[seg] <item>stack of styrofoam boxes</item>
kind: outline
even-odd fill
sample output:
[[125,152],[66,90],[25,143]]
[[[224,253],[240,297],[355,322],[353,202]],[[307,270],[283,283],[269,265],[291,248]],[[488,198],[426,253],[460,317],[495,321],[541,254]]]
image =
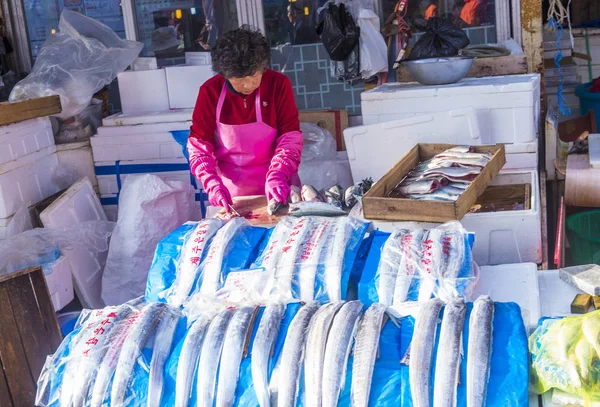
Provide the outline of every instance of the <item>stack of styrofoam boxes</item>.
[[[467,78],[455,84],[436,87],[416,84],[387,84],[362,94],[362,109],[364,126],[347,129],[344,133],[354,180],[370,176],[377,180],[411,149],[417,143],[440,143],[474,145],[505,144],[507,163],[501,173],[494,181],[493,185],[507,185],[529,183],[531,187],[531,210],[468,214],[461,220],[466,229],[477,234],[474,252],[475,260],[482,265],[530,262],[538,264],[542,261],[540,192],[537,171],[538,158],[537,139],[540,109],[540,75],[516,75],[503,77]],[[388,224],[377,222],[377,226],[390,229],[395,223]]]
[[6,228],[12,217],[22,205],[30,206],[56,193],[60,190],[54,179],[55,172],[59,165],[51,124],[49,118],[38,118],[0,127],[0,240],[6,237]]
[[[195,52],[185,56],[188,65],[169,67],[162,69],[151,69],[157,66],[147,58],[136,65],[142,70],[130,71],[119,74],[118,79],[122,110],[121,114],[114,115],[103,120],[103,124],[91,141],[99,192],[104,209],[109,219],[116,220],[117,216],[118,194],[125,178],[131,174],[155,174],[165,180],[177,180],[191,183],[197,187],[197,182],[191,174],[185,152],[193,111],[200,87],[214,74],[210,65],[210,54],[197,56]],[[202,215],[204,204],[204,196],[199,188],[195,197],[198,204],[198,217]]]
[[[537,168],[538,160],[538,143],[537,136],[539,127],[540,107],[540,75],[522,75],[476,78],[466,78],[454,84],[439,86],[425,86],[415,83],[392,83],[381,86],[373,90],[361,93],[363,122],[366,126],[425,114],[469,107],[475,108],[480,129],[482,145],[502,143],[506,145],[507,163],[504,169],[530,169]],[[390,149],[389,154],[396,153]]]
[[133,115],[118,114],[104,119],[102,127],[98,128],[98,134],[91,138],[98,188],[102,204],[109,219],[116,220],[117,216],[118,195],[125,179],[132,174],[154,174],[167,181],[174,180],[193,183],[197,187],[196,200],[198,207],[198,220],[203,212],[204,197],[197,182],[190,172],[188,162],[184,153],[191,123],[191,109],[184,109],[151,114]]

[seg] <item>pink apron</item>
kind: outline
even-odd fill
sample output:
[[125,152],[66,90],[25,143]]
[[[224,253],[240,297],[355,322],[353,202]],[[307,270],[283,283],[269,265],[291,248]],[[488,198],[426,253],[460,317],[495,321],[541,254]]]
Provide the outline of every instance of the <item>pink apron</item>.
[[[255,100],[256,122],[242,125],[230,125],[220,122],[221,113],[227,90],[224,83],[217,106],[216,117],[216,143],[215,154],[217,161],[218,172],[222,179],[223,183],[233,197],[265,194],[266,175],[275,152],[277,133],[277,129],[271,127],[262,121],[262,117],[260,91],[259,87]],[[299,185],[299,180],[296,174],[293,178],[294,184]]]

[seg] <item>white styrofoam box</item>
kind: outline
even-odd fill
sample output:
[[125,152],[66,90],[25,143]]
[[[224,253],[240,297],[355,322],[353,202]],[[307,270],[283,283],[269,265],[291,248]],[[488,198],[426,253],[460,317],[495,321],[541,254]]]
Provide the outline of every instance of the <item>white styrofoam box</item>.
[[96,137],[118,137],[136,135],[145,135],[153,133],[161,133],[173,131],[178,131],[189,130],[192,123],[190,119],[189,121],[142,124],[130,125],[115,125],[107,126],[105,125],[98,128]]
[[78,179],[86,177],[90,180],[93,186],[97,186],[97,180],[95,172],[94,163],[90,141],[85,141],[63,144],[59,144],[56,146],[59,164],[63,170],[71,177]]
[[466,78],[454,84],[439,86],[426,86],[415,83],[389,83],[361,94],[361,105],[364,124],[374,124],[434,112],[438,112],[467,107],[476,108],[479,121],[482,144],[513,143],[529,142],[535,140],[538,132],[540,109],[540,76],[536,74],[478,78]]
[[479,145],[483,143],[476,111],[472,108],[464,108],[438,112],[386,122],[347,128],[344,132],[345,142],[351,169],[354,180],[361,180],[371,176],[375,181],[379,179],[401,159],[418,143],[437,143]]
[[212,65],[212,58],[210,52],[185,52],[185,65],[192,66]]
[[[520,210],[499,212],[471,213],[466,214],[460,222],[467,231],[475,234],[475,242],[473,248],[473,256],[478,265],[490,265],[520,263],[541,263],[542,259],[541,224],[541,211],[539,183],[536,169],[510,172],[501,172],[493,181],[491,185],[510,185],[531,183],[531,201],[529,210]],[[373,225],[383,231],[390,232],[398,228],[404,228],[415,227],[416,222],[389,222],[374,220]],[[433,227],[438,225],[432,223],[419,223],[420,227]]]
[[538,272],[541,302],[541,310],[543,316],[548,317],[571,316],[570,306],[573,299],[577,294],[583,294],[583,292],[560,279],[559,274],[559,270],[541,270]]
[[7,228],[8,225],[12,217],[7,217],[9,218],[4,218],[0,219],[0,240],[4,240],[6,238]]
[[133,71],[137,71],[154,70],[158,69],[157,60],[155,57],[139,57],[134,60],[132,64],[132,69]]
[[180,159],[160,159],[112,162],[97,162],[95,168],[98,181],[98,191],[102,195],[118,194],[120,190],[119,183],[122,184],[129,175],[150,174],[156,175],[165,181],[179,181],[191,183],[192,178],[187,161],[184,157]]
[[[105,212],[108,220],[115,222],[118,220],[118,199],[117,195],[100,195],[100,201]],[[198,191],[195,195],[194,212],[194,218],[189,221],[198,221],[203,218],[202,213],[202,206],[200,200],[202,197]],[[209,210],[206,208],[211,208],[206,200],[204,206],[205,210]]]
[[29,206],[38,202],[60,191],[60,187],[54,181],[53,177],[59,165],[55,144],[38,151],[16,159],[0,166],[0,218],[7,218],[14,214],[22,204]]
[[197,100],[200,87],[209,79],[215,75],[210,65],[204,65],[200,66],[178,66],[165,68],[169,100],[170,109],[190,108],[194,108]]
[[55,311],[59,311],[71,302],[74,298],[74,291],[71,264],[67,256],[62,256],[54,263],[50,274],[46,274],[47,270],[44,270],[45,277],[48,289]]
[[520,306],[524,321],[528,330],[533,330],[537,324],[542,315],[540,301],[540,292],[538,282],[537,265],[533,263],[524,263],[520,264],[510,264],[491,266],[481,266],[479,278],[474,291],[473,299],[480,295],[489,295],[493,301],[502,302],[515,302]]
[[600,168],[600,134],[589,134],[589,148],[590,166],[593,168]]
[[185,158],[182,147],[174,138],[170,132],[162,132],[160,133],[154,133],[125,135],[113,137],[101,136],[95,136],[90,139],[93,151],[94,162],[99,162],[125,160],[173,159],[180,158]]
[[135,114],[120,113],[104,118],[102,122],[103,126],[130,126],[163,123],[168,123],[192,121],[193,109],[177,109],[169,110],[167,105],[167,110],[157,110],[150,112]]
[[43,117],[24,121],[10,125],[0,126],[0,165],[48,147],[54,145],[54,140],[51,123],[48,117]]
[[118,79],[119,91],[121,102],[121,107],[124,114],[135,114],[169,110],[168,92],[165,69],[156,69],[158,70],[138,71],[129,71],[118,74]]
[[[57,229],[66,228],[71,228],[82,222],[91,221],[107,221],[106,215],[90,181],[84,178],[78,181],[41,213],[40,218],[44,227]],[[86,308],[96,309],[105,307],[101,297],[101,290],[102,274],[106,261],[108,250],[98,253],[93,253],[77,246],[64,251],[65,256],[70,260],[77,295],[82,304]]]
[[465,215],[461,221],[466,230],[474,232],[476,237],[473,249],[473,255],[476,262],[480,265],[492,265],[512,263],[533,263],[538,264],[542,262],[541,208],[539,183],[537,170],[531,171],[508,172],[499,174],[493,181],[491,185],[502,185],[531,184],[531,201],[529,210],[521,210],[486,213],[474,213]]

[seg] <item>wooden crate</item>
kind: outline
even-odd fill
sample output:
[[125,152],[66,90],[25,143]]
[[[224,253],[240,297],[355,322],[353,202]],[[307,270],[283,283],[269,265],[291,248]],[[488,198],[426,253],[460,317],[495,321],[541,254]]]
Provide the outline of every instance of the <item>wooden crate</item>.
[[24,101],[11,103],[11,102],[0,103],[0,125],[5,125],[14,123],[39,117],[43,117],[55,114],[61,113],[62,109],[59,96],[47,96],[49,97],[44,97],[26,100]]
[[62,340],[62,336],[46,284],[42,268],[36,267],[0,277],[0,406],[5,407],[30,406],[34,405],[38,379],[47,356],[55,352]]
[[444,222],[454,220],[459,220],[470,211],[471,207],[490,184],[492,180],[506,163],[505,149],[503,145],[474,147],[474,151],[480,153],[490,153],[494,156],[482,171],[459,198],[456,202],[433,201],[420,201],[411,199],[391,198],[387,196],[418,163],[427,160],[448,149],[457,146],[445,144],[418,144],[373,186],[373,187],[363,198],[363,211],[366,219],[398,221]]
[[318,110],[314,111],[299,111],[299,118],[300,122],[309,123],[314,124],[329,131],[335,139],[336,143],[337,151],[346,151],[345,143],[344,139],[343,132],[349,126],[348,121],[348,112],[344,110]]

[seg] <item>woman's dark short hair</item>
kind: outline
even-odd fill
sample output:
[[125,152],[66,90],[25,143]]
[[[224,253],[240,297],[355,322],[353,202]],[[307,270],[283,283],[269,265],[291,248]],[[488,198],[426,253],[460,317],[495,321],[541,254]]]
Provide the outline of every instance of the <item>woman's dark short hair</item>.
[[251,28],[245,25],[238,29],[227,32],[217,40],[216,44],[211,53],[212,57],[212,65],[213,71],[224,76],[226,78],[240,78],[253,75],[257,72],[263,72],[269,68],[271,57],[271,50],[265,36],[259,31]]

